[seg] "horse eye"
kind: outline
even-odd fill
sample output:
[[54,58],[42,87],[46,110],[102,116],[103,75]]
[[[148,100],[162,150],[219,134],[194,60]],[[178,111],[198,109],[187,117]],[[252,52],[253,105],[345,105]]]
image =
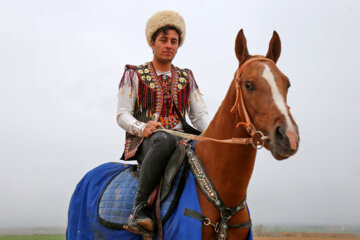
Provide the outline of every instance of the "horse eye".
[[247,82],[246,80],[245,85],[246,90],[250,90],[248,91],[253,90],[254,90],[254,86],[252,82],[248,81]]

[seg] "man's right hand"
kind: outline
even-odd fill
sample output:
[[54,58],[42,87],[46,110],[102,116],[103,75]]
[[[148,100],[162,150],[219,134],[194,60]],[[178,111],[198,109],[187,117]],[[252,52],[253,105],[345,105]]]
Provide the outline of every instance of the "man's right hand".
[[143,130],[142,131],[142,135],[145,139],[146,138],[150,137],[153,132],[158,128],[162,126],[160,122],[150,121],[148,122],[147,122]]

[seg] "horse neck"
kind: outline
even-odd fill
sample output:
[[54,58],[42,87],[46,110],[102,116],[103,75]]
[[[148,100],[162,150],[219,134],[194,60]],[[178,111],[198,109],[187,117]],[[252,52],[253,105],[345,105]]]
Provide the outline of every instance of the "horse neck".
[[[209,142],[203,142],[199,141],[196,147],[196,152],[203,164],[208,174],[226,205],[231,206],[238,204],[241,199],[245,197],[249,181],[253,170],[256,153],[256,150],[250,145],[229,144]],[[236,97],[234,80],[233,81],[226,96],[213,119],[205,132],[202,136],[220,139],[227,139],[235,137],[240,138],[249,137],[248,133],[242,127],[236,128],[236,124],[244,118],[242,112],[240,117],[238,112],[230,113],[230,110],[235,102]]]

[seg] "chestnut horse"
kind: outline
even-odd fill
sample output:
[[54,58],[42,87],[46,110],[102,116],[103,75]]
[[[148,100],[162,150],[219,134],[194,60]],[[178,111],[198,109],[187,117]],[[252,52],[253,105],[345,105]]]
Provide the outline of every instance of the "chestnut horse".
[[[275,64],[281,53],[281,43],[278,34],[274,31],[265,59],[261,56],[252,56],[248,54],[246,39],[241,28],[236,38],[235,51],[239,64],[239,68],[220,107],[203,136],[217,139],[242,138],[248,137],[249,133],[242,127],[237,127],[238,123],[246,121],[244,110],[240,108],[239,112],[231,113],[231,109],[236,101],[240,101],[237,96],[236,85],[240,89],[248,116],[256,130],[260,131],[269,138],[264,144],[265,148],[271,151],[272,155],[278,160],[283,160],[296,153],[299,143],[298,129],[286,103],[288,89],[290,85],[289,79],[283,74]],[[203,164],[206,171],[226,206],[233,207],[240,203],[246,196],[247,189],[253,170],[257,150],[250,145],[241,145],[220,143],[204,141],[199,141],[195,152]],[[212,223],[216,223],[220,218],[220,214],[217,208],[211,203],[207,199],[197,186],[198,193],[202,212]],[[249,229],[233,228],[228,230],[228,239],[247,239]],[[238,224],[249,221],[249,215],[246,208],[233,216],[229,221],[229,225]],[[203,225],[202,234],[202,239],[215,239],[216,234],[213,227]],[[251,61],[246,66],[241,66],[251,59],[261,57],[260,60]],[[241,76],[238,72],[241,67]]]

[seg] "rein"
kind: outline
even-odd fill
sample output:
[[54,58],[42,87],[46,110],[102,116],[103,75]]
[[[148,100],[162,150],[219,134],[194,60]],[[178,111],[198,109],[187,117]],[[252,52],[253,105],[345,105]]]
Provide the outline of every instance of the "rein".
[[[267,58],[263,57],[256,57],[245,61],[236,72],[235,77],[236,98],[233,106],[230,111],[231,113],[235,113],[236,109],[238,110],[238,115],[241,120],[241,110],[243,111],[245,118],[245,122],[237,122],[236,128],[243,126],[247,131],[251,138],[240,138],[222,139],[224,140],[190,134],[162,128],[155,130],[155,132],[162,131],[174,135],[187,139],[201,141],[208,141],[221,143],[234,144],[251,144],[256,149],[260,149],[264,146],[265,140],[269,140],[269,136],[265,136],[261,131],[256,130],[253,124],[252,124],[245,105],[241,89],[240,83],[240,79],[242,75],[244,68],[250,63],[256,61],[269,61],[274,63],[273,61]],[[238,102],[240,97],[240,103]]]

